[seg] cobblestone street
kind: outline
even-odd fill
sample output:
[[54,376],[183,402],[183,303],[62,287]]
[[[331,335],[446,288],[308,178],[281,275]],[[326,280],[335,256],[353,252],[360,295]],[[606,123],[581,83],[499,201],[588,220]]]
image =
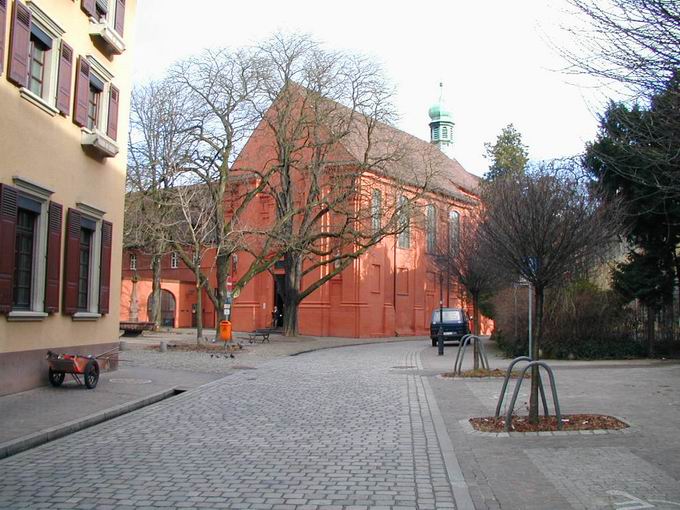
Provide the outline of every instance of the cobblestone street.
[[[502,383],[499,379],[465,380],[442,379],[438,374],[451,370],[457,348],[447,348],[442,358],[423,339],[324,350],[266,361],[265,351],[230,375],[164,401],[0,461],[0,509],[41,508],[86,509],[169,508],[294,509],[474,509],[534,510],[680,508],[680,402],[677,391],[680,380],[679,364],[654,361],[607,362],[554,362],[562,412],[601,412],[620,416],[633,426],[625,433],[496,437],[472,433],[464,425],[469,417],[491,415]],[[217,362],[205,356],[184,358],[197,369]],[[168,369],[181,361],[180,353],[170,358],[155,355],[153,364],[167,363]],[[492,356],[492,366],[506,366],[508,361]]]
[[464,486],[450,483],[452,459],[442,455],[424,382],[404,366],[414,366],[414,343],[403,343],[329,350],[280,360],[217,381],[199,389],[0,462],[0,508],[123,508],[140,507],[283,509],[287,508],[455,508],[453,489],[465,500]]

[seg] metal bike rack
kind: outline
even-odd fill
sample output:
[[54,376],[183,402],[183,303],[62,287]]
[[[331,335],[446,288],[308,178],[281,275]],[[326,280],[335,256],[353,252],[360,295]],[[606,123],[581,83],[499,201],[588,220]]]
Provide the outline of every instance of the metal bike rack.
[[[525,356],[521,356],[514,359],[510,364],[507,369],[502,388],[496,408],[495,413],[496,418],[500,416],[501,409],[509,382],[512,376],[512,370],[517,363],[524,361],[531,362],[532,358]],[[548,407],[544,389],[539,370],[538,379],[539,389],[542,401],[544,411],[544,415],[548,416]]]
[[482,369],[490,370],[489,364],[485,349],[479,336],[471,334],[466,334],[460,339],[459,347],[454,365],[454,375],[460,375],[462,372],[462,365],[467,345],[468,345],[472,339],[477,347],[477,352],[479,353]]
[[562,430],[561,414],[556,389],[554,375],[548,364],[542,361],[530,361],[524,368],[516,385],[510,405],[506,414],[505,427],[505,432],[510,432],[510,427],[512,418],[512,414],[519,392],[522,383],[525,375],[528,369],[534,366],[545,369],[549,376],[552,393],[553,402],[555,410],[558,430]]

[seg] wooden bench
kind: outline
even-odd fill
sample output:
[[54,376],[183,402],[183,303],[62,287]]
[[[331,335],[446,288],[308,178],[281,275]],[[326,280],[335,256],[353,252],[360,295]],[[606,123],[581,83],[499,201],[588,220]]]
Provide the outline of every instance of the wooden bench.
[[269,335],[274,331],[270,328],[264,328],[260,329],[257,329],[251,332],[247,332],[248,336],[249,343],[254,343],[259,338],[261,338],[261,343],[270,342]]

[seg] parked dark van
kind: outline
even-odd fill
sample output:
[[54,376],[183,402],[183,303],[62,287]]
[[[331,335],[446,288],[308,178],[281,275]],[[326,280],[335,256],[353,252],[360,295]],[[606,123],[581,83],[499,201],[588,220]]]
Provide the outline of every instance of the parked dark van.
[[[455,341],[459,342],[463,336],[470,333],[467,317],[464,310],[455,308],[441,308],[441,316],[443,316],[443,322],[442,326],[444,339],[446,341]],[[433,347],[437,345],[437,337],[440,326],[440,309],[435,309],[432,314],[430,329],[430,335]]]

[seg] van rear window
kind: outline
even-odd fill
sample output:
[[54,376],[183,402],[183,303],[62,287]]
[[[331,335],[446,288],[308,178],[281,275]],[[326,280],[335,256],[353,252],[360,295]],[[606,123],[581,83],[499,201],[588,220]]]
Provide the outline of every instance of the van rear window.
[[[443,310],[443,322],[447,323],[448,322],[463,322],[461,310]],[[432,323],[439,323],[440,317],[440,310],[434,310],[432,317]]]

